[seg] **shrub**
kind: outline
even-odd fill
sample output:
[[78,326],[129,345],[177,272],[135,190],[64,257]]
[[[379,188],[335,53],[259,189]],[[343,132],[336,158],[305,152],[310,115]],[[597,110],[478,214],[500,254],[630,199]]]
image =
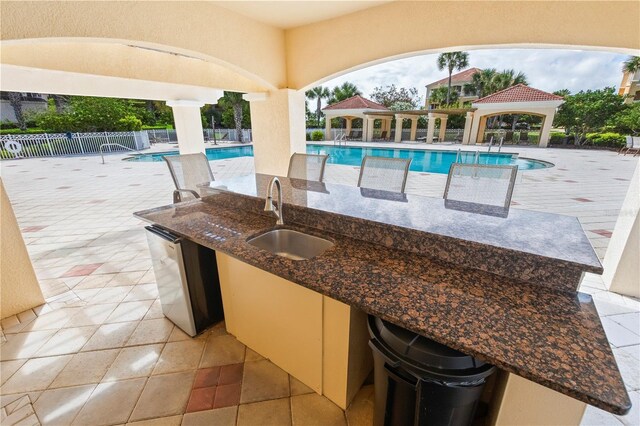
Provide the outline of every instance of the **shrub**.
[[626,137],[617,133],[607,132],[609,133],[588,133],[586,136],[588,142],[596,146],[605,147],[610,147],[619,148],[626,145]]
[[116,126],[117,130],[122,131],[138,131],[142,129],[142,121],[133,115],[127,115],[117,121]]
[[306,133],[306,141],[311,141],[311,135],[308,133]]
[[551,132],[550,137],[549,143],[552,145],[557,145],[565,143],[566,138],[567,134],[560,132]]
[[312,141],[320,141],[324,140],[324,132],[320,130],[317,130],[312,132],[311,137]]

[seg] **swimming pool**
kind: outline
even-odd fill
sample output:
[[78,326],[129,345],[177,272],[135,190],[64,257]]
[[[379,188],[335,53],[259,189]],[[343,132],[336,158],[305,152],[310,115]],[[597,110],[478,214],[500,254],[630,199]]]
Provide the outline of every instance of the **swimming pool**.
[[[438,173],[447,174],[452,163],[456,161],[457,151],[435,150],[401,149],[356,147],[352,146],[344,147],[325,145],[307,144],[307,153],[329,155],[328,163],[333,164],[356,166],[360,165],[365,155],[412,159],[410,170],[415,172]],[[503,153],[480,153],[479,164],[508,165],[517,165],[520,170],[531,170],[552,167],[551,163],[536,160],[520,158],[513,154]],[[209,161],[249,156],[253,156],[253,146],[242,146],[240,147],[218,148],[210,148],[205,151]],[[162,156],[177,155],[179,151],[171,151],[162,153],[140,155],[132,157],[129,161],[142,161],[146,162],[163,161]],[[471,151],[461,153],[461,163],[474,163],[476,153]]]

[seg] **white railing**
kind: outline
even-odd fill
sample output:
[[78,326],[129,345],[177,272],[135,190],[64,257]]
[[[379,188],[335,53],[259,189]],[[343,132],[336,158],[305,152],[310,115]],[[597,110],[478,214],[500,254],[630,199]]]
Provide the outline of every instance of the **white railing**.
[[[146,132],[95,132],[91,133],[72,133],[0,135],[0,158],[5,159],[62,156],[96,154],[100,152],[100,146],[104,144],[118,144],[132,150],[140,150],[149,147],[149,141]],[[113,147],[111,151],[125,150],[123,148]]]

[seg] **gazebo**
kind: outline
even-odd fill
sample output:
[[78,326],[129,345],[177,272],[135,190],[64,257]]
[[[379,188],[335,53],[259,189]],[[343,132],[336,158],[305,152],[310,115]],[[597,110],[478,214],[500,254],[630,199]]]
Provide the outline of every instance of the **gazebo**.
[[539,146],[544,148],[548,145],[552,124],[557,108],[564,102],[562,97],[521,84],[519,84],[479,99],[473,102],[472,106],[476,109],[473,113],[471,131],[469,139],[469,144],[483,143],[487,119],[493,116],[515,114],[523,114],[536,115],[542,117],[542,123],[539,140]]
[[[331,128],[331,119],[336,118],[344,118],[346,121],[346,133],[349,134],[352,128],[352,123],[354,119],[359,118],[363,119],[363,126],[362,141],[373,141],[374,133],[374,123],[376,119],[382,120],[381,131],[386,131],[390,135],[391,127],[391,122],[394,117],[394,113],[385,106],[357,95],[333,104],[329,105],[322,109],[325,116],[325,139],[328,140],[332,139]],[[377,112],[375,117],[366,115],[372,112]]]

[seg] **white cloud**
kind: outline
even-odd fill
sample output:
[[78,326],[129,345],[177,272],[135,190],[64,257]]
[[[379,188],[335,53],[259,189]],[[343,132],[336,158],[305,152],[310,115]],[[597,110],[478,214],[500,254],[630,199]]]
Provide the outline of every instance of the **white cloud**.
[[[606,52],[551,49],[491,49],[470,51],[470,66],[480,68],[513,69],[524,72],[527,76],[530,86],[550,92],[561,89],[569,89],[572,93],[589,89],[598,89],[608,86],[616,86],[620,83],[622,62],[626,59],[625,55]],[[375,87],[395,84],[399,87],[417,87],[423,103],[427,84],[447,76],[446,72],[438,70],[436,64],[437,53],[392,61],[349,73],[326,82],[323,85],[331,88],[346,81],[354,83],[359,87],[365,97],[369,96]]]

